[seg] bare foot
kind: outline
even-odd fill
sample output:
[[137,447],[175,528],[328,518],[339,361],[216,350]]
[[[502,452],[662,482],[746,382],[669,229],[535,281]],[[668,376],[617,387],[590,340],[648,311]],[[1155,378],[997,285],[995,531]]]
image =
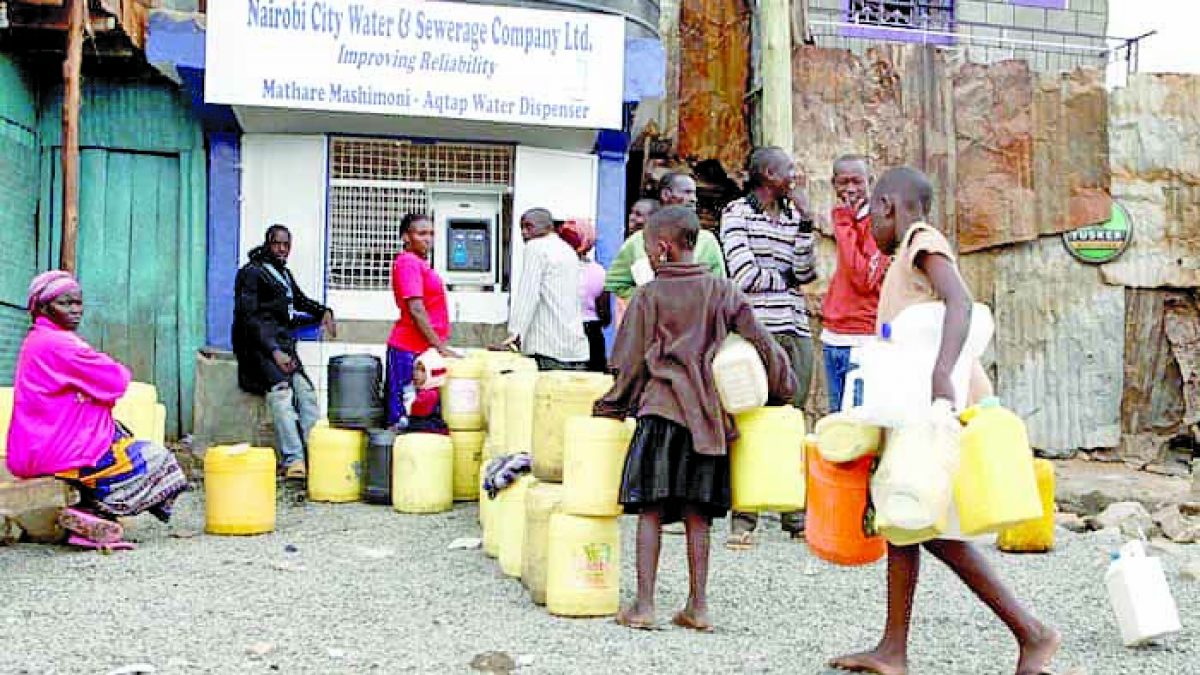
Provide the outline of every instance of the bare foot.
[[672,621],[675,625],[700,632],[712,632],[714,627],[705,610],[700,610],[690,607],[686,607],[674,615]]
[[1043,627],[1039,635],[1033,642],[1020,644],[1020,656],[1017,669],[1017,675],[1041,675],[1046,672],[1049,665],[1062,644],[1062,635],[1052,628]]
[[615,621],[620,625],[630,628],[642,630],[657,630],[654,608],[651,606],[644,606],[636,602],[635,604],[620,610],[616,617]]
[[877,649],[873,651],[838,657],[830,661],[829,665],[835,668],[855,672],[876,673],[880,675],[907,675],[907,665],[906,658],[902,655],[893,655]]

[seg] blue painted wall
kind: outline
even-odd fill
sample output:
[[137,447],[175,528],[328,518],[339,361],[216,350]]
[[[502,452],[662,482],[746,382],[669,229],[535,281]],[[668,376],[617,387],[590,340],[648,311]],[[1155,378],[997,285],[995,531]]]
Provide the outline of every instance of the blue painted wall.
[[237,133],[220,132],[209,134],[208,141],[208,211],[207,234],[208,249],[207,272],[207,321],[206,344],[231,350],[230,328],[233,314],[233,296],[234,280],[238,267],[238,256],[240,217],[240,137]]

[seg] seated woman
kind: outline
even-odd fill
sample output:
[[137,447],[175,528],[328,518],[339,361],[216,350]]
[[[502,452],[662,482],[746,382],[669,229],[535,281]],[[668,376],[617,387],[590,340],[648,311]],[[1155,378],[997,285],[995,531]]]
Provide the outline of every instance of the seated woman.
[[75,333],[83,316],[82,291],[77,281],[67,272],[53,271],[38,275],[29,286],[28,307],[34,322],[22,345],[17,362],[14,385],[14,408],[8,436],[7,467],[17,477],[57,476],[77,487],[82,497],[79,507],[64,509],[58,522],[71,533],[68,543],[85,548],[126,549],[133,545],[123,541],[123,529],[115,518],[149,512],[165,523],[170,518],[172,505],[177,496],[188,489],[187,479],[173,455],[160,445],[133,439],[128,431],[113,419],[112,409],[131,381],[130,370],[104,353],[96,351]]

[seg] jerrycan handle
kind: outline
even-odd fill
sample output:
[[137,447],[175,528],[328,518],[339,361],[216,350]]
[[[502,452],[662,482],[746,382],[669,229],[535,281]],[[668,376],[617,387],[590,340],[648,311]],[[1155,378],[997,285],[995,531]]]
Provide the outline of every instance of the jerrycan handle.
[[969,407],[960,414],[959,419],[962,424],[969,424],[982,410],[994,408],[999,408],[1001,404],[999,397],[991,396],[980,401],[974,405]]

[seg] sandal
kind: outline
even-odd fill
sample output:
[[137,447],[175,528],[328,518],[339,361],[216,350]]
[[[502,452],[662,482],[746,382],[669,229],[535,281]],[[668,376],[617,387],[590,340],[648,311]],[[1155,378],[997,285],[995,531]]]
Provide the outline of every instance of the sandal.
[[726,548],[730,550],[742,551],[752,549],[754,545],[752,532],[744,532],[740,533],[731,533],[728,537],[725,544]]
[[105,519],[77,508],[67,507],[61,510],[58,517],[58,524],[66,530],[98,544],[107,544],[121,541],[123,537],[123,527],[117,522]]
[[71,535],[68,539],[67,544],[75,547],[100,551],[105,553],[122,550],[133,550],[137,547],[134,543],[122,540],[102,543],[77,535]]

